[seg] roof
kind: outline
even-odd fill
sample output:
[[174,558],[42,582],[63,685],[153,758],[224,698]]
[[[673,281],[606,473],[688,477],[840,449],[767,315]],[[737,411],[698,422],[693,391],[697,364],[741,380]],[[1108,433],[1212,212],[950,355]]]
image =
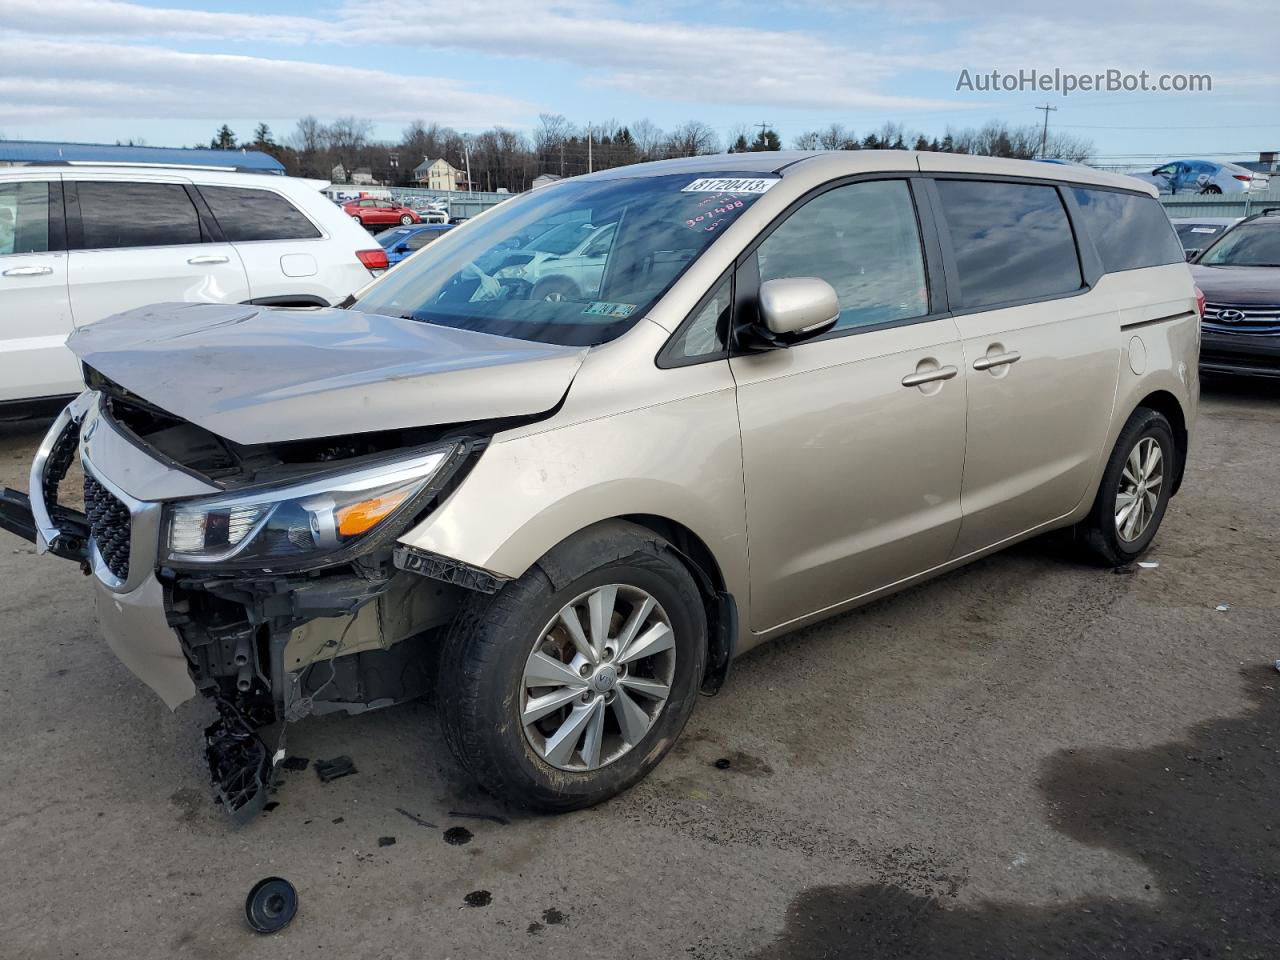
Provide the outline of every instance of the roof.
[[422,162],[413,168],[413,173],[417,174],[421,172],[426,172],[437,163],[442,162],[456,172],[461,172],[454,168],[444,157],[434,158],[424,158]]
[[879,171],[921,171],[935,173],[966,173],[1023,177],[1089,184],[1142,192],[1157,196],[1155,187],[1137,179],[1084,166],[930,151],[855,150],[851,151],[774,151],[705,155],[644,163],[608,169],[572,179],[602,180],[665,175],[711,173],[757,175],[767,173],[785,174],[787,168],[824,168],[832,177]]
[[174,166],[204,166],[230,168],[254,172],[284,174],[285,168],[279,161],[264,152],[249,150],[218,150],[38,141],[0,140],[0,163],[50,164],[76,162],[80,163],[147,164]]

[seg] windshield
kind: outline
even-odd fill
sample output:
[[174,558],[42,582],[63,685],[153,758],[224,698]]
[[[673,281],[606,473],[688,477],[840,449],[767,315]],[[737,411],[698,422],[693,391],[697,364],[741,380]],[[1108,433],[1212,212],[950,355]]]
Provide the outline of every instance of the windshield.
[[778,178],[681,175],[571,182],[532,191],[510,200],[467,227],[439,239],[430,249],[370,286],[352,309],[529,340],[576,346],[606,343],[633,326],[713,239]]
[[1254,222],[1237,226],[1222,236],[1220,240],[1206,251],[1197,262],[1203,265],[1271,267],[1280,266],[1280,223],[1264,223]]

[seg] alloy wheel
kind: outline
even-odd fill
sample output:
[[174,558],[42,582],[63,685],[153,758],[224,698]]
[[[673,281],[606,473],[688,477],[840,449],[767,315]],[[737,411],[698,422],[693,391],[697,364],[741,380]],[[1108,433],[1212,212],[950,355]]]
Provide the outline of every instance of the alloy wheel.
[[646,591],[626,584],[608,584],[585,592],[564,606],[541,631],[527,659],[521,683],[520,718],[528,743],[545,762],[558,769],[578,772],[593,771],[617,760],[641,742],[666,705],[674,678],[676,650],[672,624],[659,603]]
[[1152,437],[1145,437],[1136,444],[1126,461],[1120,480],[1115,502],[1115,523],[1119,538],[1125,542],[1134,542],[1144,534],[1154,517],[1159,502],[1164,476],[1164,459],[1160,443]]

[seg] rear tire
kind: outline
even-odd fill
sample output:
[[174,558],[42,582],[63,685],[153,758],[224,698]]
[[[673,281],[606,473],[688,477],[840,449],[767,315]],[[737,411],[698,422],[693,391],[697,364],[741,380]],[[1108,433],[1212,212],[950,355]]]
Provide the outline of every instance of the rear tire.
[[[670,749],[691,715],[705,668],[708,624],[700,593],[687,568],[662,539],[634,524],[619,521],[599,524],[562,543],[517,580],[508,583],[492,596],[475,596],[454,620],[442,652],[437,702],[446,741],[461,765],[488,791],[521,806],[551,812],[586,808],[617,795],[645,776]],[[601,653],[595,666],[580,653],[562,617],[575,616],[588,645]],[[537,670],[550,671],[547,683],[530,683]],[[561,704],[547,714],[537,711],[558,698]],[[599,609],[604,630],[595,630],[593,612]],[[633,618],[638,618],[636,630],[627,636]]]
[[1171,427],[1164,414],[1142,406],[1132,414],[1122,430],[1108,462],[1091,513],[1077,527],[1078,537],[1090,557],[1101,564],[1114,567],[1133,562],[1146,551],[1160,526],[1172,492],[1172,485],[1179,469],[1178,452]]

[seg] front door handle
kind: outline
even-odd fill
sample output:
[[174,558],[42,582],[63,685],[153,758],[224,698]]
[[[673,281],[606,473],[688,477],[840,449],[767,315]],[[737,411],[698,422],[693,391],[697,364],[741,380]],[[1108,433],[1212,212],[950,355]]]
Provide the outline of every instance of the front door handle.
[[953,365],[947,365],[933,369],[921,371],[902,377],[901,384],[905,387],[918,387],[931,382],[948,380],[954,378],[959,372],[957,367]]
[[18,277],[47,275],[53,273],[53,268],[49,266],[23,266],[9,269],[3,272],[3,276],[8,277]]
[[982,357],[976,360],[973,365],[975,370],[983,371],[1000,366],[1014,363],[1021,359],[1021,354],[1017,351],[1008,351],[1001,353]]
[[188,259],[188,263],[192,265],[207,265],[220,264],[229,262],[229,257],[220,255],[202,255]]

